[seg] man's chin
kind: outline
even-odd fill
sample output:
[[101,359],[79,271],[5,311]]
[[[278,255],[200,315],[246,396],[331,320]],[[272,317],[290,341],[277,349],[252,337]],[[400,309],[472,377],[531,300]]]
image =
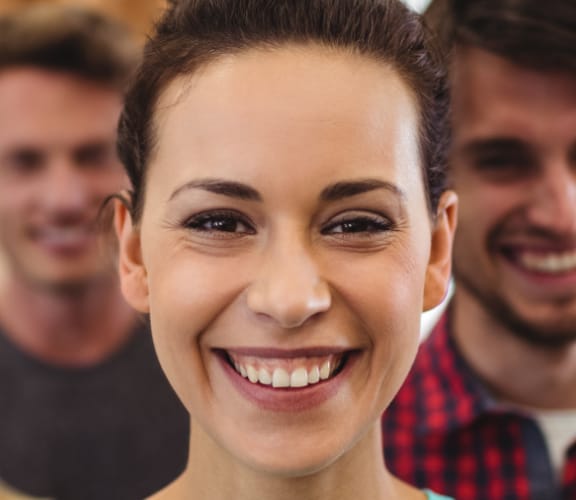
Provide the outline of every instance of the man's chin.
[[576,296],[574,299],[572,308],[573,312],[562,314],[562,311],[543,311],[544,307],[532,307],[528,304],[524,305],[519,305],[492,291],[483,290],[459,272],[456,277],[456,286],[464,289],[479,302],[481,306],[488,314],[505,327],[508,332],[521,340],[541,349],[562,350],[576,342]]
[[82,293],[87,290],[106,282],[110,282],[116,280],[116,276],[112,269],[106,271],[100,270],[97,272],[71,273],[64,273],[48,275],[49,274],[36,274],[28,273],[24,278],[28,286],[42,292],[63,295],[77,295]]
[[552,321],[536,321],[529,318],[525,318],[508,311],[495,311],[494,315],[499,322],[505,326],[514,335],[524,341],[538,348],[550,350],[562,350],[576,343],[576,335],[575,326],[576,322],[573,318],[570,321],[560,322],[556,320]]
[[68,280],[54,280],[38,281],[38,287],[46,291],[55,295],[72,295],[76,296],[81,294],[90,287],[91,280],[83,279],[72,279]]

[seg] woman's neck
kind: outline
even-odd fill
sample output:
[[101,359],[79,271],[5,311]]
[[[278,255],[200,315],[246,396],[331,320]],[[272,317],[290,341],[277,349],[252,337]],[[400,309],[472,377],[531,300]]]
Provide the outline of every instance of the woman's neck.
[[214,442],[196,423],[192,421],[189,462],[186,470],[180,478],[150,500],[203,500],[207,498],[211,500],[252,500],[256,498],[265,498],[269,500],[316,500],[320,499],[341,500],[423,500],[424,496],[421,492],[403,483],[392,476],[383,465],[382,448],[379,429],[374,429],[350,450],[331,464],[323,467],[321,471],[298,477],[257,471],[236,460]]

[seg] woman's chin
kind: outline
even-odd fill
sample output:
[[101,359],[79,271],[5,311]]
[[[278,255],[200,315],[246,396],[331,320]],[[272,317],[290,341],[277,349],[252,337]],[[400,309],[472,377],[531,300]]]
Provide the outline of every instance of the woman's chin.
[[336,460],[340,454],[327,452],[321,453],[317,450],[310,452],[307,450],[292,450],[290,453],[285,450],[281,450],[277,453],[272,455],[268,453],[256,456],[254,455],[247,457],[243,460],[246,465],[255,472],[279,478],[304,478],[315,474],[325,469]]

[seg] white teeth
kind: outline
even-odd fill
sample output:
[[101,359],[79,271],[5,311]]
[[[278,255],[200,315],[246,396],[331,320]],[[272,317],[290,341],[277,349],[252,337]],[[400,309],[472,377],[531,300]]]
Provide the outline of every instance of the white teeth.
[[[259,359],[255,358],[243,359],[232,359],[232,364],[237,372],[244,378],[248,379],[251,383],[271,386],[275,388],[300,388],[319,383],[321,381],[329,379],[333,374],[340,363],[333,356],[322,362],[320,358],[315,365],[313,360],[302,358],[302,363],[310,365],[309,367],[301,366],[294,360],[289,361],[281,360],[273,361],[269,359]],[[273,366],[274,363],[279,364],[284,364],[284,367],[277,366]],[[297,367],[290,369],[285,366],[297,365]]]
[[314,366],[310,371],[308,374],[308,383],[310,384],[314,384],[320,381],[320,370],[318,366]]
[[84,240],[88,236],[89,232],[85,227],[69,227],[67,228],[47,228],[42,231],[41,235],[44,240],[60,244],[75,244]]
[[250,382],[254,383],[258,382],[258,373],[254,367],[248,364],[247,369],[247,375]]
[[291,373],[290,380],[290,387],[304,387],[308,385],[308,374],[306,368],[298,368]]
[[273,373],[272,382],[272,387],[290,387],[290,377],[287,371],[281,368],[276,368]]
[[272,383],[272,378],[266,369],[262,368],[258,371],[258,381],[262,384],[267,385],[271,385]]
[[558,274],[576,270],[576,252],[567,252],[563,253],[547,254],[546,255],[527,253],[521,254],[520,261],[526,268],[537,271]]
[[322,380],[326,380],[330,375],[330,361],[325,361],[319,371],[320,379]]

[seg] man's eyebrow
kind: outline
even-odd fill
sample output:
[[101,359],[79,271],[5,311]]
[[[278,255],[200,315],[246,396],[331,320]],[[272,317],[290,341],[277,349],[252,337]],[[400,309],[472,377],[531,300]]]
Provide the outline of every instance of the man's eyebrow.
[[389,182],[376,179],[361,179],[359,180],[343,181],[327,186],[321,193],[319,198],[323,201],[337,201],[345,198],[380,189],[383,189],[388,191],[402,199],[405,199],[405,193],[394,184]]
[[106,138],[97,139],[89,140],[84,141],[73,146],[73,150],[76,151],[90,149],[115,149],[115,144],[113,139]]
[[181,193],[188,190],[194,189],[198,189],[238,199],[252,201],[262,201],[261,195],[253,188],[243,183],[214,178],[208,178],[190,181],[179,187],[171,194],[170,199],[171,200]]

